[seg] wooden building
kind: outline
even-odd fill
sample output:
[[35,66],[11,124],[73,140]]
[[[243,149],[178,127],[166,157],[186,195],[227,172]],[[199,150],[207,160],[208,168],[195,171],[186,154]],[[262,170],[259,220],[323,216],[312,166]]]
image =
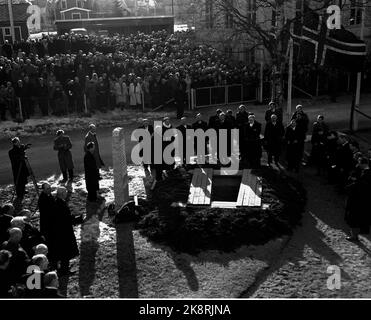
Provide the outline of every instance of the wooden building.
[[[29,37],[29,33],[27,25],[27,20],[29,16],[27,9],[31,2],[24,0],[12,0],[12,9],[14,22],[15,38],[16,41],[25,40]],[[8,4],[8,0],[0,0],[0,44],[2,44],[7,40],[12,41],[11,25],[10,24]]]

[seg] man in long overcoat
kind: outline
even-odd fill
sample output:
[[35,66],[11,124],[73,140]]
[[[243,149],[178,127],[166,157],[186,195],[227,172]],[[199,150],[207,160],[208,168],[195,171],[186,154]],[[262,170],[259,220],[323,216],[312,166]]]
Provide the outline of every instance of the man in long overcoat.
[[[69,136],[65,135],[64,131],[62,130],[58,130],[57,133],[57,137],[54,141],[54,150],[58,151],[58,158],[61,171],[63,176],[63,180],[62,181],[63,183],[67,181],[69,175],[69,180],[72,181],[73,179],[73,172],[74,166],[72,156],[72,154],[70,150],[72,148],[72,144],[70,139]],[[68,174],[67,176],[67,172],[68,170]]]
[[268,155],[268,164],[271,165],[273,159],[277,166],[278,165],[282,147],[282,143],[285,132],[284,128],[282,124],[278,119],[277,115],[273,114],[271,116],[271,121],[267,122],[264,135],[265,145]]
[[248,119],[248,123],[244,129],[244,141],[246,148],[246,157],[248,164],[248,168],[259,168],[261,163],[261,158],[262,154],[260,134],[261,132],[261,124],[255,120],[255,115],[250,114]]
[[59,273],[66,276],[69,272],[69,264],[70,260],[78,256],[79,252],[72,224],[72,215],[70,210],[66,201],[67,195],[67,189],[63,187],[57,189],[57,193],[55,203],[55,211],[52,213],[53,219],[51,236],[48,244],[50,260],[55,263],[60,263]]
[[302,145],[302,141],[304,141],[305,134],[301,128],[297,126],[296,120],[294,118],[290,123],[290,124],[286,129],[285,135],[285,139],[287,144],[287,154],[286,154],[288,166],[288,171],[294,170],[298,173],[303,154]]
[[13,148],[9,152],[9,157],[11,162],[13,175],[17,198],[22,202],[25,192],[25,187],[27,183],[27,180],[30,174],[26,165],[25,156],[26,158],[25,151],[28,147],[28,145],[24,145],[20,143],[20,138],[16,137],[12,139]]
[[51,192],[51,187],[49,183],[45,182],[42,185],[42,191],[39,198],[38,202],[38,206],[40,214],[40,219],[39,226],[40,232],[45,238],[47,242],[46,244],[49,245],[48,243],[51,235],[52,229],[53,220],[52,216],[55,209],[55,200]]
[[87,150],[87,146],[90,142],[94,142],[95,146],[94,153],[94,157],[96,161],[98,169],[104,166],[105,165],[102,159],[101,158],[100,153],[99,146],[96,134],[96,127],[94,124],[90,124],[89,127],[89,131],[86,135],[85,138],[84,149],[85,153]]

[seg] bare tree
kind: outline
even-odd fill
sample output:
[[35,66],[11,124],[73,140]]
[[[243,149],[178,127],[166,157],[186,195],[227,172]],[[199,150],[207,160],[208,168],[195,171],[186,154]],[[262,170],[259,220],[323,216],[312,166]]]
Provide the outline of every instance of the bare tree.
[[[271,63],[272,73],[272,80],[274,80],[274,85],[273,98],[275,98],[278,90],[282,92],[283,76],[288,55],[288,48],[289,42],[294,25],[302,24],[306,17],[300,7],[300,3],[304,4],[305,1],[281,0],[215,0],[215,13],[219,21],[215,28],[228,28],[227,36],[230,40],[233,39],[242,40],[249,45],[252,50],[258,47],[264,49],[269,55]],[[321,12],[331,4],[332,0],[310,0],[311,9],[310,13],[317,12]]]

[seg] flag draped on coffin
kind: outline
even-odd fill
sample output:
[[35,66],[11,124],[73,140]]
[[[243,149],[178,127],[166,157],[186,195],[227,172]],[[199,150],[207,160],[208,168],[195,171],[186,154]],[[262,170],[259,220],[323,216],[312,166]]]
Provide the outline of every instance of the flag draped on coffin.
[[326,19],[321,17],[316,13],[307,9],[304,13],[303,19],[298,21],[295,25],[293,34],[295,49],[295,57],[298,63],[315,63],[320,66],[325,66],[337,68],[353,72],[362,71],[367,51],[365,42],[357,38],[358,37],[343,27],[337,30],[330,30],[327,28]]

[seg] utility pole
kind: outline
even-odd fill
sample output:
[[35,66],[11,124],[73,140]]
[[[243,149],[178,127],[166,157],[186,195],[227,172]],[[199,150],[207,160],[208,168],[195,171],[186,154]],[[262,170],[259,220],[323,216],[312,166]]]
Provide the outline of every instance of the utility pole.
[[[359,108],[360,104],[360,99],[362,80],[362,72],[358,72],[357,75],[357,84],[355,96],[355,102],[354,106],[355,108]],[[365,17],[365,4],[363,3],[362,2],[362,6],[361,11],[362,9],[361,20],[360,39],[364,41],[364,37]],[[353,119],[353,128],[350,128],[357,132],[359,125],[359,116],[357,112],[352,107]]]
[[8,8],[9,14],[10,26],[12,39],[12,43],[14,43],[16,39],[15,38],[15,34],[14,21],[12,7],[12,0],[8,0]]

